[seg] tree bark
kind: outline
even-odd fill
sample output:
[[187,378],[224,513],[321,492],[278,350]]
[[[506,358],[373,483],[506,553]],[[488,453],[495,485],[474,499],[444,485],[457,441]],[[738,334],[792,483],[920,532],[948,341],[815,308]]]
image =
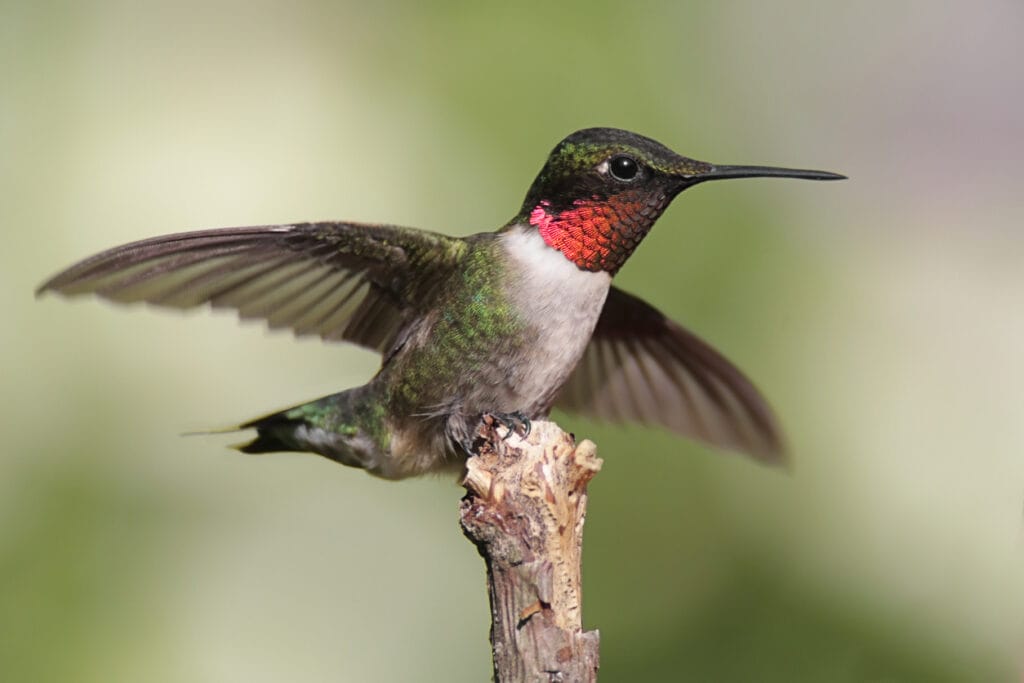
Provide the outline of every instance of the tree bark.
[[582,631],[581,604],[581,569],[582,535],[587,502],[587,484],[602,466],[593,443],[585,440],[576,445],[574,438],[549,421],[535,421],[526,439],[486,419],[478,435],[478,456],[469,457],[464,485],[468,492],[459,506],[463,533],[474,543],[485,560],[492,618],[491,637],[495,681],[501,683],[545,681],[586,682],[597,681],[599,633]]

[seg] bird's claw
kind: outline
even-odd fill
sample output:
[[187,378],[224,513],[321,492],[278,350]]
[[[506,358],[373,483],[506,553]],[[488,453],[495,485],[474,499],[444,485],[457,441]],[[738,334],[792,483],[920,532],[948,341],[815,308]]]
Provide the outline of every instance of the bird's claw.
[[476,438],[467,438],[459,441],[459,444],[463,450],[468,456],[472,456],[477,454],[476,447],[477,447]]
[[525,438],[529,436],[532,427],[530,419],[521,410],[508,413],[500,413],[494,412],[486,414],[492,419],[506,428],[507,432],[502,440],[508,440],[514,432],[519,434],[521,438]]

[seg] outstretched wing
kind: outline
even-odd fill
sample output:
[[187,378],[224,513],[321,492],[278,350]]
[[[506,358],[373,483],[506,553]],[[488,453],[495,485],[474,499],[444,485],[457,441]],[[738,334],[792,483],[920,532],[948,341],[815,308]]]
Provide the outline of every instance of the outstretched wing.
[[297,335],[317,335],[326,340],[346,340],[386,353],[412,310],[432,296],[465,252],[465,243],[457,238],[395,226],[329,222],[206,230],[162,236],[112,248],[76,264],[43,284],[36,293],[54,291],[67,295],[93,293],[116,302],[144,302],[186,310],[209,303],[215,308],[235,308],[243,319],[265,319],[271,328],[292,328]]
[[770,462],[783,460],[782,439],[775,419],[766,402],[747,378],[725,358],[704,342],[638,298],[612,287],[584,356],[563,388],[556,402],[557,407],[613,421],[633,421],[664,426],[674,432],[715,446],[746,453]]

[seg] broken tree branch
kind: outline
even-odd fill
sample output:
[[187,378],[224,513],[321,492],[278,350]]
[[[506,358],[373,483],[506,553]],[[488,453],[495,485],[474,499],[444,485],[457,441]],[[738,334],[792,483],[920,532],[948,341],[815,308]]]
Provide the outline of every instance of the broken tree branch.
[[479,433],[479,455],[469,458],[464,485],[468,491],[459,508],[464,534],[474,543],[485,560],[492,619],[491,637],[495,680],[501,683],[517,681],[597,681],[599,632],[583,632],[581,614],[581,569],[582,535],[587,502],[587,484],[602,466],[593,443],[585,440],[579,444],[552,422],[536,421],[526,439],[486,420]]

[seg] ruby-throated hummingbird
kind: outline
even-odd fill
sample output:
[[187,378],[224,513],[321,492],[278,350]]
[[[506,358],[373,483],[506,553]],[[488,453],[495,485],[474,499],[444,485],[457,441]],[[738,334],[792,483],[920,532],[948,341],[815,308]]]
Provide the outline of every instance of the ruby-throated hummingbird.
[[248,422],[238,429],[256,429],[256,438],[239,448],[243,452],[310,451],[391,480],[463,466],[482,416],[490,415],[509,426],[524,429],[556,407],[611,420],[658,424],[682,435],[775,462],[783,456],[779,429],[768,405],[745,376],[715,350],[645,302],[611,285],[611,280],[676,195],[696,183],[729,178],[774,177],[833,180],[844,176],[827,172],[750,166],[720,166],[680,156],[654,140],[619,129],[595,128],[575,132],[555,146],[515,217],[498,230],[461,238],[397,226],[328,222],[205,230],[157,237],[106,250],[56,275],[38,289],[70,295],[93,293],[118,302],[142,301],[185,310],[202,305],[237,309],[242,318],[264,318],[271,328],[289,327],[297,334],[360,344],[382,353],[382,367],[367,384]]

